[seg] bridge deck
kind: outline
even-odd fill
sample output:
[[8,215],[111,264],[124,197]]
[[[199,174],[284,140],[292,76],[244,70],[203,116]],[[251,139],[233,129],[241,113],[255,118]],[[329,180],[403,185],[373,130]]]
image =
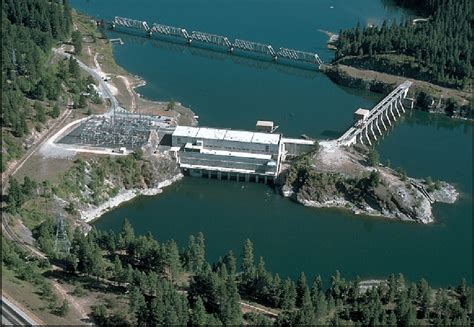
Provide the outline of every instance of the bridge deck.
[[154,23],[151,28],[146,21],[142,21],[116,16],[109,24],[112,26],[118,26],[143,31],[150,35],[154,33],[182,38],[190,44],[193,39],[201,42],[218,45],[232,51],[233,48],[270,56],[274,61],[281,57],[290,60],[305,63],[315,64],[318,67],[324,63],[316,53],[307,52],[293,49],[279,48],[276,52],[271,45],[247,40],[236,39],[232,42],[225,36],[206,33],[204,32],[194,31],[190,34],[183,28]]
[[357,122],[346,131],[337,141],[346,142],[351,140],[356,137],[366,128],[376,120],[380,115],[384,113],[388,106],[401,96],[413,83],[410,81],[405,81],[396,88],[388,95],[374,107],[371,109],[368,116],[364,121],[362,125],[358,122]]

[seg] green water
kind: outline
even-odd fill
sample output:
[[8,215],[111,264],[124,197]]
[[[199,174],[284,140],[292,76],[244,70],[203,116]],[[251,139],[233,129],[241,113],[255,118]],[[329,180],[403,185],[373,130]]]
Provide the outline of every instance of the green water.
[[[310,276],[319,272],[325,279],[338,268],[346,277],[385,277],[392,272],[402,272],[410,280],[426,277],[434,286],[456,284],[462,276],[472,280],[472,125],[414,111],[403,118],[378,146],[383,161],[389,159],[394,167],[403,166],[410,176],[442,179],[454,184],[462,195],[455,205],[437,204],[433,207],[437,222],[428,226],[354,215],[343,210],[306,208],[281,197],[268,187],[261,185],[187,178],[171,186],[158,196],[138,198],[105,215],[94,224],[97,228],[119,230],[124,218],[128,217],[138,234],[150,231],[160,240],[173,238],[184,246],[189,234],[205,233],[208,259],[214,260],[231,249],[238,253],[245,238],[253,239],[256,255],[264,256],[269,269],[282,275],[296,277],[302,269]],[[305,134],[320,138],[336,137],[351,124],[353,110],[359,107],[372,107],[382,96],[339,87],[321,74],[283,68],[277,65],[238,60],[230,56],[205,53],[159,42],[135,38],[126,40],[124,46],[113,46],[117,62],[129,71],[145,78],[147,85],[139,90],[144,96],[154,99],[174,99],[191,107],[200,117],[201,125],[252,129],[257,119],[274,120],[280,127],[279,131],[289,136]],[[364,23],[379,23],[385,18],[399,18],[405,14],[385,1],[299,0],[218,1],[214,0],[134,1],[132,8],[129,1],[74,1],[73,6],[94,16],[109,18],[119,15],[174,25],[238,38],[268,42],[277,47],[282,46],[317,52],[327,61],[332,54],[324,48],[326,36],[317,29],[334,31],[355,25],[358,20]]]

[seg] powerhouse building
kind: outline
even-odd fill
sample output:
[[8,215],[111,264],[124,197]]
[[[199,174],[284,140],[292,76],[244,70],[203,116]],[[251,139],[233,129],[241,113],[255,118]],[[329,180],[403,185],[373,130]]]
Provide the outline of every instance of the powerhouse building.
[[195,176],[242,181],[273,182],[278,175],[283,148],[282,138],[280,134],[276,134],[236,130],[199,127],[177,126],[172,135],[172,150],[175,154],[180,168],[186,173]]

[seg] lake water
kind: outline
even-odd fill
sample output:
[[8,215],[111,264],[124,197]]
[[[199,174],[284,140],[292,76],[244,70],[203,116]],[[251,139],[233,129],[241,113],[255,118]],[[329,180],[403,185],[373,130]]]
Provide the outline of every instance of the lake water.
[[[462,276],[472,280],[472,125],[418,112],[412,112],[405,116],[377,147],[383,161],[390,160],[393,167],[402,166],[410,176],[445,180],[455,185],[462,195],[456,205],[436,204],[434,208],[436,222],[428,226],[354,215],[344,210],[306,208],[281,197],[269,187],[261,185],[187,178],[171,186],[158,196],[138,198],[105,215],[94,224],[97,228],[119,230],[124,218],[128,218],[138,233],[152,232],[159,240],[174,238],[180,245],[185,246],[189,234],[204,233],[208,260],[214,260],[231,249],[238,254],[244,240],[249,237],[254,243],[256,256],[264,256],[268,269],[281,275],[295,277],[304,270],[309,277],[319,272],[326,280],[337,268],[348,279],[359,275],[363,278],[384,277],[393,272],[403,272],[407,279],[414,280],[424,277],[433,285],[444,286],[456,284]],[[200,126],[253,129],[257,119],[273,120],[286,136],[309,135],[318,138],[335,138],[351,124],[353,111],[359,107],[371,108],[381,99],[381,95],[338,87],[322,74],[195,49],[152,40],[122,36],[125,45],[114,45],[114,53],[119,64],[132,73],[142,76],[148,83],[138,91],[146,98],[161,100],[174,99],[192,108],[199,117]],[[103,0],[99,1],[72,0],[72,6],[86,13],[104,19],[122,16],[183,27],[190,31],[195,30],[272,44],[274,48],[287,47],[316,52],[327,62],[333,54],[325,48],[326,36],[318,29],[333,31],[353,26],[359,21],[363,24],[379,24],[385,19],[399,19],[407,14],[386,1],[364,0],[355,1],[333,0],[242,0],[236,1],[214,0],[132,1]]]

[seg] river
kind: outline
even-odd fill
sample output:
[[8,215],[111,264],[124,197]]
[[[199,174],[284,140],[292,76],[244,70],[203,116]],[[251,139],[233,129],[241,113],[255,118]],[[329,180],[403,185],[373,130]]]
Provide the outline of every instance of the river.
[[[377,146],[383,161],[390,160],[393,167],[402,166],[410,176],[445,180],[455,185],[461,194],[455,205],[435,204],[434,211],[436,222],[430,226],[355,215],[341,209],[318,209],[306,208],[281,197],[269,187],[261,185],[187,178],[171,186],[158,196],[138,198],[106,214],[93,224],[98,228],[119,230],[124,218],[129,218],[137,233],[151,232],[161,241],[172,238],[185,247],[189,235],[202,231],[206,239],[207,258],[212,261],[230,250],[239,253],[244,240],[249,237],[254,243],[255,255],[264,257],[268,269],[281,275],[295,277],[303,270],[310,278],[319,272],[326,280],[338,269],[344,277],[382,278],[393,272],[402,272],[408,280],[416,280],[424,276],[434,286],[454,285],[463,277],[472,280],[472,125],[420,112],[409,112]],[[381,95],[344,88],[336,85],[322,74],[208,52],[141,38],[125,38],[125,45],[113,45],[117,63],[132,73],[142,76],[148,83],[138,91],[149,99],[180,101],[197,113],[201,126],[253,129],[257,119],[274,120],[279,127],[278,131],[288,136],[309,135],[318,138],[332,138],[342,133],[351,124],[353,111],[359,107],[371,108],[381,99]],[[195,30],[273,44],[275,49],[281,46],[316,52],[327,62],[333,54],[325,48],[326,36],[319,29],[336,32],[356,24],[379,24],[385,19],[398,19],[408,14],[384,1],[362,0],[355,1],[333,0],[244,0],[234,1],[212,0],[138,0],[133,2],[112,0],[92,1],[72,0],[73,7],[99,18],[110,19],[116,15],[183,27],[190,31]]]

